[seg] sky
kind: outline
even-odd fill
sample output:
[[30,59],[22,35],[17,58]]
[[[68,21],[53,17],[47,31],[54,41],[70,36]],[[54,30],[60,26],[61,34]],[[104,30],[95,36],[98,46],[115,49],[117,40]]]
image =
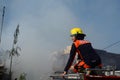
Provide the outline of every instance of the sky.
[[[72,44],[72,42],[70,39],[70,29],[74,27],[78,27],[82,28],[85,34],[87,35],[86,38],[88,40],[92,43],[93,47],[97,49],[102,49],[111,44],[116,42],[120,40],[119,34],[120,34],[120,5],[119,6],[120,0],[1,0],[2,4],[6,6],[6,10],[4,24],[2,39],[1,47],[5,50],[10,49],[12,44],[13,36],[13,34],[18,24],[20,25],[20,32],[18,44],[21,48],[22,49],[21,54],[18,60],[19,65],[21,65],[19,69],[22,69],[22,71],[26,71],[28,73],[32,73],[28,75],[31,76],[36,80],[39,78],[39,74],[42,72],[48,71],[46,70],[49,69],[48,64],[50,67],[51,63],[50,62],[52,53],[55,51],[63,50],[67,46]],[[120,43],[108,49],[106,49],[107,51],[119,54],[120,52]],[[38,73],[38,74],[34,75],[34,73]]]
[[[120,40],[120,39],[118,36],[119,32],[120,34],[118,27],[119,29],[120,22],[119,24],[120,14],[119,16],[120,12],[119,0],[94,0],[90,1],[86,0],[70,0],[72,1],[66,0],[59,0],[61,1],[55,0],[49,0],[51,1],[45,0],[34,0],[36,1],[30,0],[21,0],[19,1],[14,0],[10,1],[6,1],[6,17],[5,23],[6,21],[5,28],[4,32],[5,31],[9,33],[11,33],[6,30],[10,28],[10,29],[14,30],[17,24],[20,24],[22,29],[25,28],[24,30],[33,28],[35,30],[36,28],[40,28],[35,31],[37,34],[37,30],[41,35],[37,36],[38,37],[42,37],[41,41],[43,39],[48,40],[46,39],[50,39],[47,42],[53,45],[53,43],[56,47],[58,45],[60,46],[56,49],[62,48],[61,49],[65,47],[67,45],[71,45],[70,42],[71,42],[69,38],[69,30],[74,27],[81,27],[86,35],[87,35],[86,39],[90,40],[95,48],[102,49],[107,46],[111,44]],[[118,45],[119,46],[115,46],[108,49],[107,50],[112,52],[119,53],[120,52],[119,49],[120,46]],[[56,37],[57,38],[53,40],[54,37]],[[28,28],[26,27],[29,26]]]

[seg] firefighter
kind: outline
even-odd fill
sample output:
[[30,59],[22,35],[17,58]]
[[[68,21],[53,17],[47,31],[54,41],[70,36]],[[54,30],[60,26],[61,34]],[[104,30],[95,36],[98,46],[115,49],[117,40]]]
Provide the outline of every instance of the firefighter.
[[[99,56],[93,48],[91,44],[88,40],[84,40],[85,35],[86,36],[83,32],[81,28],[74,28],[72,29],[71,30],[71,38],[73,42],[70,53],[68,61],[65,68],[64,67],[64,71],[62,75],[64,76],[66,73],[67,75],[67,73],[70,68],[73,69],[74,72],[79,72],[81,70],[88,68],[94,68],[98,66],[101,67],[101,60]],[[76,55],[77,53],[78,55],[78,61],[73,67],[72,64]]]

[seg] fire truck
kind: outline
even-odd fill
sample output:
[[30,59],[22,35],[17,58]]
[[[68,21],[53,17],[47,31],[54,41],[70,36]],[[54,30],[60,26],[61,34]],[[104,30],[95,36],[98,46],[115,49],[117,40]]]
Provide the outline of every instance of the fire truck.
[[[63,76],[60,75],[60,73],[55,73],[50,76],[51,78],[51,80],[120,80],[120,71],[116,71],[115,67],[113,66],[107,66],[101,69],[93,68],[95,69],[90,69],[90,68],[85,70],[85,72],[83,73],[69,73]],[[86,73],[91,71],[93,71],[97,73],[97,75],[90,75]]]

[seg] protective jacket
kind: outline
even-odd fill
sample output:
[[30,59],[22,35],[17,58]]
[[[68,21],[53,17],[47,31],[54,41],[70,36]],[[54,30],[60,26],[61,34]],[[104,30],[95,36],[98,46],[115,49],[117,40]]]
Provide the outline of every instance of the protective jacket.
[[90,42],[86,40],[76,40],[72,45],[71,52],[70,50],[70,54],[66,67],[64,68],[64,72],[65,70],[67,72],[71,66],[75,57],[76,53],[78,53],[78,59],[82,60],[81,61],[80,65],[78,66],[85,68],[95,68],[97,66],[101,65],[101,60],[99,56],[93,48]]

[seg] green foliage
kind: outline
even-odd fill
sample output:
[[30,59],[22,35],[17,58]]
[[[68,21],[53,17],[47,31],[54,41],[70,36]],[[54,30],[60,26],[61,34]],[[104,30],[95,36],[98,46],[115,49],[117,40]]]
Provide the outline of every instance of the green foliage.
[[15,55],[19,56],[19,54],[20,56],[19,51],[21,51],[21,48],[17,46],[16,45],[18,40],[19,28],[19,24],[18,24],[16,29],[14,33],[14,36],[13,45],[12,49],[8,51],[10,54],[9,56],[15,56]]
[[19,50],[20,52],[21,50],[21,48],[19,47],[14,47],[16,48],[12,48],[12,49],[7,52],[9,52],[9,56],[16,56],[14,55],[19,56],[20,56]]
[[26,80],[26,74],[24,73],[22,73],[19,78],[19,80]]

